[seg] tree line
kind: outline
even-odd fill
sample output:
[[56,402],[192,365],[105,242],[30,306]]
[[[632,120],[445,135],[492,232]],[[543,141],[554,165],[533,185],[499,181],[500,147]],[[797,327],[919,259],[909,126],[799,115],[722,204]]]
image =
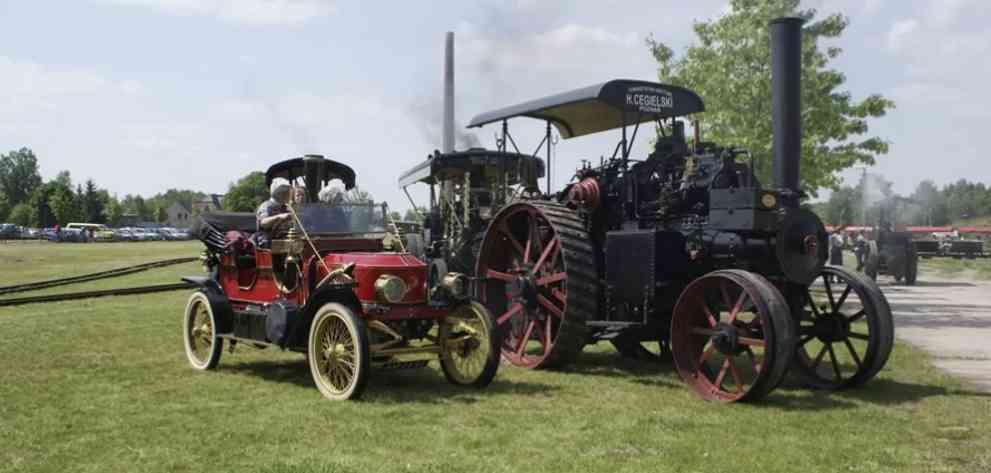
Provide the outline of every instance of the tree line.
[[890,223],[910,225],[949,226],[991,218],[991,187],[979,182],[973,182],[963,179],[940,187],[930,180],[922,180],[909,196],[899,195],[892,190],[892,183],[878,176],[866,174],[856,186],[843,186],[833,192],[826,202],[815,204],[814,208],[827,224],[842,225],[877,224],[883,215]]
[[30,148],[23,148],[0,155],[0,222],[12,223],[28,227],[49,227],[75,222],[101,223],[117,226],[125,215],[132,215],[140,222],[164,222],[168,219],[166,210],[174,203],[179,203],[191,210],[193,202],[204,197],[205,193],[189,190],[171,189],[148,198],[130,194],[120,197],[102,188],[92,179],[74,183],[69,171],[60,171],[53,180],[44,181],[39,173],[38,158]]
[[[39,173],[38,158],[30,148],[22,148],[0,155],[0,222],[11,223],[27,227],[51,227],[72,222],[100,223],[118,226],[125,215],[132,216],[139,222],[165,223],[168,218],[167,209],[177,202],[192,213],[196,212],[193,203],[207,197],[206,193],[185,189],[171,189],[148,198],[131,194],[120,197],[98,186],[92,178],[75,184],[68,170],[59,172],[54,179],[45,182]],[[222,210],[237,212],[254,212],[261,203],[270,197],[263,172],[252,172],[229,184],[228,190],[221,200]],[[373,196],[367,191],[356,188],[343,194],[344,200],[350,202],[374,202]],[[420,220],[415,211],[409,210],[403,219],[398,212],[390,212],[394,220]],[[325,200],[329,199],[329,193],[320,197]]]

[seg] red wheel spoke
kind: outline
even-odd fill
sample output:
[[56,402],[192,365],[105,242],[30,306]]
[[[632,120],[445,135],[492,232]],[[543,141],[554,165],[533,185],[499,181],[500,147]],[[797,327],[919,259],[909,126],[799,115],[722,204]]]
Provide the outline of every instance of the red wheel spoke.
[[745,291],[741,291],[741,293],[731,311],[729,318],[728,323],[733,323],[736,319],[743,305],[744,300],[747,298],[747,294]]
[[844,342],[850,353],[852,358],[855,362],[858,372],[862,367],[862,363],[859,356],[856,351],[849,339],[844,339]]
[[861,310],[849,317],[848,316],[848,321],[851,323],[855,322],[864,316],[866,313],[864,309],[861,309]]
[[859,340],[869,341],[869,337],[868,335],[854,332],[849,332],[848,337],[852,338],[861,339]]
[[716,348],[714,344],[709,344],[708,348],[705,350],[698,361],[698,365],[696,370],[699,370],[704,363],[714,352]]
[[737,340],[738,344],[742,345],[751,346],[765,347],[767,343],[763,339],[744,337],[738,337]]
[[722,383],[731,365],[730,358],[725,358],[715,381],[714,384],[718,389],[722,390]]
[[511,233],[505,225],[501,225],[498,230],[512,245],[513,247],[521,257],[524,253],[524,249]]
[[731,298],[727,287],[725,281],[720,285],[720,289],[722,296],[724,305],[727,309],[731,309],[733,307]]
[[826,354],[827,348],[829,345],[828,343],[824,345],[823,346],[818,354],[814,360],[811,366],[812,370],[813,369],[814,371],[821,361],[824,355]]
[[516,279],[513,275],[491,269],[488,269],[486,273],[487,278],[500,280],[506,282],[512,282]]
[[527,235],[527,239],[523,256],[523,263],[529,263],[530,261],[531,250],[533,238],[535,231],[535,219],[532,215],[528,226]]
[[518,313],[522,311],[523,307],[520,303],[515,303],[510,306],[509,310],[500,316],[496,321],[498,325],[502,325],[511,318]]
[[842,379],[842,376],[840,372],[839,363],[831,343],[827,344],[827,345],[830,358],[832,362],[834,374],[835,374],[835,379],[838,381]]
[[698,303],[700,304],[706,316],[711,327],[715,328],[718,323],[718,318],[713,315],[710,310],[707,304],[703,299],[699,299]]
[[545,286],[557,282],[565,280],[567,278],[567,274],[564,272],[558,272],[545,276],[541,277],[536,280],[536,284],[539,286]]
[[554,237],[540,255],[537,261],[531,270],[533,274],[537,274],[540,270],[550,254],[557,248],[558,244],[558,239]]
[[690,333],[698,335],[713,336],[719,333],[717,330],[698,327],[693,327],[690,329]]
[[553,296],[563,304],[566,303],[566,294],[562,291],[561,290],[556,288],[552,288],[551,293]]
[[536,326],[536,321],[531,321],[528,326],[519,344],[516,348],[516,355],[522,357],[533,331]]
[[542,295],[537,295],[537,300],[540,305],[553,315],[558,317],[560,319],[564,319],[564,312],[559,308],[551,301]]
[[732,362],[732,358],[728,358],[725,360],[729,363],[730,373],[736,385],[736,392],[738,393],[743,391],[743,384],[740,376],[736,368],[734,363]]

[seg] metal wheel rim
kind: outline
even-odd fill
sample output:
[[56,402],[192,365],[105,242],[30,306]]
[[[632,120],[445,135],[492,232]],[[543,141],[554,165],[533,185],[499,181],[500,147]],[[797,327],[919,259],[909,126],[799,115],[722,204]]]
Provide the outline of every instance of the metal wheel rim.
[[[806,286],[803,296],[803,307],[799,316],[799,340],[796,347],[795,361],[802,373],[820,387],[835,389],[857,383],[871,370],[878,353],[880,329],[877,321],[878,309],[871,299],[865,287],[857,280],[849,278],[841,272],[826,268],[814,282],[821,282],[825,300],[813,296],[814,291]],[[827,318],[843,318],[850,325],[848,332],[838,337],[824,336],[816,330],[816,324]],[[843,278],[843,282],[829,282],[826,276]],[[856,301],[851,300],[851,295],[857,297]]]
[[197,365],[205,365],[209,360],[216,342],[215,331],[209,309],[205,301],[197,299],[193,301],[188,314],[188,319],[186,332],[186,336],[190,355],[194,360]]
[[319,319],[314,335],[318,346],[315,355],[317,380],[324,388],[335,394],[343,394],[352,388],[357,378],[357,346],[351,329],[345,320],[336,314]]
[[[717,274],[710,274],[695,280],[686,287],[679,299],[672,322],[672,353],[679,375],[698,394],[706,400],[729,402],[745,400],[752,395],[762,395],[773,367],[776,345],[769,309],[762,300],[757,288],[748,283]],[[731,333],[735,334],[734,342],[716,342]]]
[[[502,356],[515,365],[530,368],[540,365],[551,353],[567,313],[567,270],[564,259],[560,255],[560,239],[555,229],[539,210],[530,206],[518,206],[510,209],[488,230],[500,236],[493,245],[486,245],[480,258],[478,274],[483,278],[483,296],[489,284],[515,285],[528,284],[527,290],[534,289],[533,302],[523,303],[507,295],[507,308],[496,317],[496,326],[505,333],[502,345]],[[535,354],[531,349],[531,342],[535,342],[540,346]]]
[[441,321],[440,334],[443,362],[451,375],[461,384],[468,384],[472,383],[483,375],[491,350],[491,334],[489,328],[484,319],[484,315],[473,309],[469,303],[461,307]]

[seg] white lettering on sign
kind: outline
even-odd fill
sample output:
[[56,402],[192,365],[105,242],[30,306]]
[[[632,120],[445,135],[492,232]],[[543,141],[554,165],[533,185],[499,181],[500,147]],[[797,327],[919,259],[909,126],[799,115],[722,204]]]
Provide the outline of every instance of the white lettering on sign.
[[647,90],[642,90],[648,88],[638,87],[639,88],[629,90],[626,95],[626,105],[644,113],[662,113],[664,109],[669,109],[674,108],[673,99],[671,93],[663,89],[651,88]]

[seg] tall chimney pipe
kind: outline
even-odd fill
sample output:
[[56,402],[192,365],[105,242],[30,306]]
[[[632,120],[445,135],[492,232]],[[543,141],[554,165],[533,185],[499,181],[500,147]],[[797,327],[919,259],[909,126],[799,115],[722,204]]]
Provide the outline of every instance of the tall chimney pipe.
[[455,142],[454,131],[454,32],[446,32],[445,51],[444,76],[443,128],[442,149],[443,153],[449,153],[454,151]]
[[[801,152],[801,55],[803,18],[783,17],[772,20],[770,24],[772,83],[773,157],[773,177],[777,188],[798,192]],[[797,194],[784,199],[793,206],[797,206]]]

